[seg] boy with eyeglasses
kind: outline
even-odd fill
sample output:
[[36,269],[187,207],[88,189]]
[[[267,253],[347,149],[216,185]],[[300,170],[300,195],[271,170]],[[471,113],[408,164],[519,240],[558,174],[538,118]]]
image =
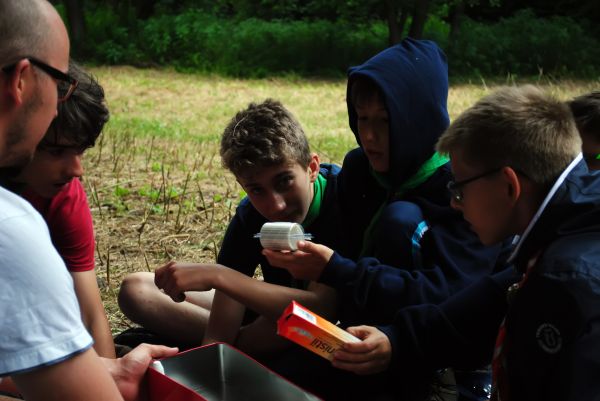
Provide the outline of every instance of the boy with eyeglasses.
[[453,206],[461,211],[485,244],[497,243],[508,236],[519,235],[519,241],[509,260],[515,268],[483,279],[439,305],[424,305],[406,308],[398,313],[393,325],[358,328],[370,334],[363,343],[349,345],[336,356],[341,368],[377,363],[372,354],[379,352],[388,370],[398,372],[422,365],[433,367],[452,366],[469,367],[492,361],[494,384],[492,400],[592,400],[600,393],[598,375],[600,369],[600,246],[600,176],[589,172],[581,156],[581,141],[568,107],[535,87],[502,88],[482,99],[458,117],[438,142],[437,150],[450,155],[454,175],[464,184],[454,190]]

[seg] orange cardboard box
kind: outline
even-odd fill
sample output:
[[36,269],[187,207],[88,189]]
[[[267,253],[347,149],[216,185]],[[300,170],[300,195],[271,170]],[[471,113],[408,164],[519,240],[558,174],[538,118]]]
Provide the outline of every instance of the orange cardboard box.
[[333,360],[333,354],[337,349],[341,348],[343,344],[351,342],[359,342],[360,340],[349,333],[312,312],[295,301],[293,301],[284,311],[282,315],[278,320],[277,329],[278,334],[291,340],[313,352],[329,360]]

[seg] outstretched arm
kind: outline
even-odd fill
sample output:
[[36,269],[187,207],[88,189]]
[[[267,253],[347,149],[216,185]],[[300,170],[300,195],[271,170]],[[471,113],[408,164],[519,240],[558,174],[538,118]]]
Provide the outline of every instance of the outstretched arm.
[[382,264],[375,258],[364,258],[356,262],[345,258],[325,246],[308,242],[303,242],[298,245],[299,250],[294,252],[282,252],[263,250],[264,254],[272,265],[287,269],[294,277],[316,279],[337,289],[344,298],[340,298],[346,315],[353,317],[352,323],[359,323],[390,322],[397,310],[405,306],[426,302],[439,302],[446,298],[449,294],[444,273],[441,269],[409,270]]
[[499,326],[507,310],[506,293],[507,288],[520,278],[510,266],[503,271],[482,279],[454,295],[439,305],[428,304],[412,306],[399,311],[392,325],[377,327],[387,335],[392,346],[392,358],[390,369],[401,372],[407,372],[413,369],[437,369],[450,366],[465,369],[477,368],[490,362]]
[[[286,347],[288,343],[276,336],[276,322],[285,308],[293,300],[297,301],[329,319],[336,319],[337,302],[334,290],[322,284],[310,283],[307,291],[268,283],[254,279],[234,270],[220,265],[178,264],[172,262],[156,270],[156,285],[177,301],[183,300],[185,291],[217,288],[206,333],[203,344],[222,341],[235,345],[244,351],[253,355],[259,355]],[[246,306],[260,315],[256,320],[246,326],[240,327]]]
[[[293,299],[327,318],[333,318],[336,308],[335,294],[334,290],[322,284],[311,283],[307,290],[297,289],[264,282],[245,275],[237,271],[224,266],[213,264],[180,264],[171,262],[156,270],[155,282],[157,286],[162,289],[173,299],[180,302],[185,299],[184,291],[203,291],[214,288],[239,303],[274,322],[278,319],[282,312]],[[215,307],[213,303],[213,311]]]
[[[343,315],[339,317],[347,324],[352,325],[366,324],[371,325],[385,324],[392,321],[397,311],[406,306],[425,303],[438,303],[483,277],[487,276],[503,263],[503,259],[500,246],[484,247],[472,232],[467,233],[464,221],[460,221],[456,215],[445,224],[433,226],[422,241],[422,255],[426,257],[423,265],[419,267],[409,264],[405,266],[393,266],[381,263],[378,259],[369,257],[353,261],[321,245],[306,242],[299,245],[299,251],[285,253],[264,250],[264,253],[272,265],[285,268],[295,277],[309,277],[336,289]],[[449,224],[456,219],[456,226]]]
[[501,272],[481,280],[453,296],[440,305],[426,304],[408,307],[399,311],[393,324],[376,328],[369,326],[349,327],[348,331],[364,341],[347,344],[334,355],[333,366],[360,374],[372,374],[391,369],[398,375],[416,370],[431,370],[450,366],[465,369],[477,368],[490,362],[497,332],[502,318],[506,312],[506,289],[519,277],[509,268]]

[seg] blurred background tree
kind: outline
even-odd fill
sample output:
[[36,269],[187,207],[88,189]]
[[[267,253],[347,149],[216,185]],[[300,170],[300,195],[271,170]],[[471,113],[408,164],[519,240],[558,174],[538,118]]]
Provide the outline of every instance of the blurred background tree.
[[[600,1],[594,0],[406,0],[90,0],[53,0],[70,29],[74,53],[78,58],[99,63],[121,63],[139,65],[172,65],[181,69],[203,70],[241,76],[257,76],[276,73],[293,73],[313,75],[341,74],[347,66],[407,37],[433,39],[445,49],[450,59],[451,73],[461,75],[535,74],[540,73],[583,75],[598,74],[600,53]],[[286,46],[296,49],[295,56]]]

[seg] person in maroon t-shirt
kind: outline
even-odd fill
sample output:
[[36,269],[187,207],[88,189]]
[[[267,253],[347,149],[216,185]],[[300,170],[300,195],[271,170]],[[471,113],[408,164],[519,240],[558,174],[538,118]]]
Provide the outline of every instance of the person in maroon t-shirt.
[[115,358],[115,349],[108,322],[98,289],[94,267],[95,263],[94,252],[95,243],[92,218],[84,189],[79,179],[83,173],[82,156],[85,150],[93,146],[109,117],[109,112],[104,100],[104,91],[97,81],[71,61],[68,72],[78,81],[78,85],[67,102],[59,103],[58,116],[53,121],[37,149],[33,159],[11,182],[12,189],[30,202],[41,214],[48,225],[52,241],[64,261],[72,276],[84,323],[94,340],[94,348],[101,357]]

